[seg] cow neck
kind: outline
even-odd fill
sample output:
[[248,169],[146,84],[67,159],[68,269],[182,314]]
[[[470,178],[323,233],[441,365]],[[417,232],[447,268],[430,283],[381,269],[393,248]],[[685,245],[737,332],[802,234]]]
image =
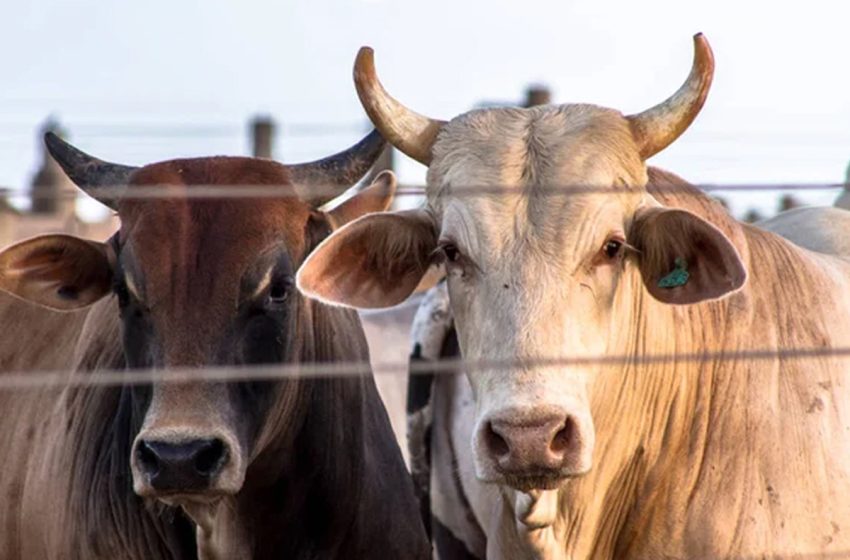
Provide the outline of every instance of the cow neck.
[[143,501],[133,491],[129,463],[132,441],[140,426],[144,411],[132,387],[105,386],[71,390],[66,393],[66,401],[70,435],[64,439],[61,456],[65,458],[66,476],[70,476],[69,503],[64,521],[66,527],[80,527],[66,532],[72,540],[65,549],[74,551],[81,557],[116,557],[138,560],[153,558],[190,559],[196,556],[192,525],[178,510]]
[[[425,533],[420,527],[411,485],[372,374],[363,375],[306,379],[299,381],[301,424],[292,442],[276,441],[250,467],[276,473],[274,477],[258,476],[252,471],[246,479],[252,481],[237,497],[238,518],[253,529],[253,558],[371,558],[389,546],[398,546],[400,557],[427,558]],[[312,337],[306,338],[300,359],[315,363],[368,362],[369,357],[364,334],[356,312],[310,302],[308,312],[312,326]],[[421,530],[411,532],[409,525]],[[410,553],[421,548],[421,554]]]

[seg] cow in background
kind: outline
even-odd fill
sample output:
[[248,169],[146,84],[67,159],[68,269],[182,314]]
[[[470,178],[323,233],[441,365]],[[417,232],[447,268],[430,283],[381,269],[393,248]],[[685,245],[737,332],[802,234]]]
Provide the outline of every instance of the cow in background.
[[755,223],[758,227],[777,233],[788,239],[801,247],[814,251],[831,255],[846,257],[850,257],[850,213],[843,209],[834,207],[803,207],[791,209],[766,220]]

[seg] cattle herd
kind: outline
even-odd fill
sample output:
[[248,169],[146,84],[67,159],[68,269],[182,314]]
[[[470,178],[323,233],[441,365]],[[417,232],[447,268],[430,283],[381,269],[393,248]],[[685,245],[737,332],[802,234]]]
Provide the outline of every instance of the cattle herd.
[[[636,115],[587,104],[473,110],[445,122],[424,116],[394,100],[378,80],[371,48],[361,48],[353,68],[356,91],[375,129],[350,149],[315,162],[285,165],[266,159],[223,157],[180,159],[133,167],[99,160],[48,133],[46,147],[76,185],[117,212],[121,228],[105,243],[54,233],[26,240],[0,251],[0,364],[5,371],[65,370],[64,382],[0,392],[0,560],[56,559],[501,559],[850,557],[850,259],[850,212],[832,207],[797,210],[755,226],[739,223],[716,201],[678,177],[645,162],[676,140],[697,117],[710,89],[715,62],[706,38],[698,33],[691,73],[672,97]],[[370,351],[358,310],[393,307],[414,297],[420,301],[411,336],[408,400],[408,467],[372,374],[222,380],[191,377],[213,367],[367,363]],[[330,204],[367,174],[387,143],[429,167],[424,207],[389,213],[397,182],[388,170],[329,211]],[[177,380],[156,376],[146,383],[96,383],[107,371],[176,369],[191,372]],[[264,187],[275,196],[229,196],[247,187]],[[431,288],[422,279],[436,269],[445,277]],[[460,364],[461,372],[445,374],[444,359]]]

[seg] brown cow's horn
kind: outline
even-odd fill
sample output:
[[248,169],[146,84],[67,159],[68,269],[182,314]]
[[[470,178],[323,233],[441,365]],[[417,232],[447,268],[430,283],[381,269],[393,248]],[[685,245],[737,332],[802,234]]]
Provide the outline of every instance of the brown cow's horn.
[[[138,168],[108,162],[98,159],[83,152],[63,140],[53,132],[46,132],[44,139],[48,151],[74,183],[89,195],[113,210],[117,210],[117,204],[122,187],[128,184],[129,177]],[[115,189],[115,196],[108,196],[109,191]],[[88,190],[93,189],[94,193]]]
[[431,161],[431,149],[437,136],[445,121],[431,119],[408,109],[388,94],[381,84],[377,77],[374,64],[374,51],[368,47],[362,47],[358,53],[354,68],[354,77],[355,85],[363,107],[376,127],[393,146],[412,158],[426,165]]
[[712,81],[714,68],[714,58],[708,42],[701,32],[694,36],[694,58],[690,74],[678,91],[665,101],[639,114],[627,117],[641,155],[644,160],[659,152],[669,145],[687,129],[702,108]]
[[[291,180],[300,198],[316,208],[337,197],[363,177],[373,165],[384,149],[386,142],[379,132],[373,129],[370,133],[350,148],[331,156],[316,161],[299,164],[287,165]],[[310,187],[316,187],[311,192]]]

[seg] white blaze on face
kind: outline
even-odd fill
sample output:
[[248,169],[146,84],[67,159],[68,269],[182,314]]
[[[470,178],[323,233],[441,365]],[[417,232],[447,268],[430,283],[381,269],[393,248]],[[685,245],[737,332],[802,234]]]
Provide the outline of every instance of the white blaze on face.
[[[590,192],[581,189],[644,184],[646,175],[623,118],[615,112],[581,105],[527,112],[507,110],[472,113],[447,125],[434,148],[434,159],[429,174],[430,204],[440,219],[440,243],[447,262],[449,290],[459,338],[465,361],[516,364],[512,367],[474,368],[467,372],[477,400],[476,426],[472,442],[477,476],[485,481],[505,482],[519,489],[555,487],[567,477],[583,474],[591,468],[595,436],[586,389],[594,370],[588,365],[543,364],[539,361],[578,358],[604,354],[608,340],[613,296],[624,263],[619,255],[606,256],[606,243],[625,241],[626,220],[643,198],[641,194]],[[476,194],[477,186],[498,190],[497,196]],[[623,143],[618,152],[610,144]]]

